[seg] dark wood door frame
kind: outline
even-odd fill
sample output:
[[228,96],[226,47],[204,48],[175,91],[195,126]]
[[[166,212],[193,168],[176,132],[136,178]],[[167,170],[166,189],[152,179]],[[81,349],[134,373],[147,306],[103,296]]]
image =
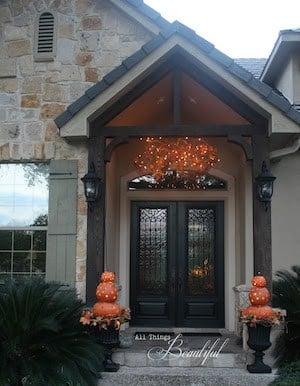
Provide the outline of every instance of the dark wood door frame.
[[[113,150],[112,146],[105,147],[106,137],[100,136],[89,140],[89,162],[94,162],[98,176],[102,177],[103,185],[103,193],[97,204],[93,206],[93,210],[88,210],[87,243],[87,300],[90,304],[95,301],[95,289],[98,282],[100,273],[104,270],[104,254],[105,220],[105,162],[109,161],[111,154]],[[265,211],[262,204],[256,199],[255,184],[255,179],[261,172],[261,166],[264,159],[269,166],[269,139],[266,135],[256,134],[251,137],[252,168],[253,186],[253,233],[254,261],[253,274],[260,272],[266,277],[270,289],[271,288],[272,274],[272,255],[271,232],[271,209]],[[128,141],[124,136],[114,142],[119,145]],[[136,133],[136,137],[140,136],[140,132],[138,127],[131,131]],[[186,130],[182,129],[182,135],[189,135]],[[202,136],[203,132],[198,128],[198,135]]]
[[[90,124],[89,153],[89,163],[94,162],[97,174],[103,180],[103,193],[97,205],[93,205],[93,210],[88,210],[87,241],[87,301],[92,304],[95,300],[95,290],[100,274],[104,268],[105,207],[105,163],[110,161],[111,156],[115,148],[128,141],[130,137],[151,136],[177,136],[179,132],[181,136],[226,137],[228,141],[237,144],[243,149],[246,159],[252,161],[252,169],[253,183],[261,170],[262,160],[269,164],[269,141],[267,124],[264,118],[258,117],[257,113],[252,113],[250,108],[222,88],[225,101],[235,109],[241,111],[252,119],[252,124],[246,125],[185,125],[179,124],[180,120],[179,98],[181,94],[178,74],[175,70],[173,79],[174,111],[173,116],[174,124],[167,126],[150,126],[110,127],[104,126],[106,122],[119,112],[120,104],[124,109],[129,101],[138,96],[145,90],[145,83],[130,92],[126,103],[123,96],[121,103],[117,102],[115,107],[109,109],[108,115],[104,114],[102,118],[97,117]],[[267,279],[271,286],[272,268],[271,239],[271,210],[265,211],[261,203],[256,200],[255,188],[253,191],[253,228],[254,262],[253,273],[260,271]],[[216,93],[220,90],[214,81],[205,85]],[[105,145],[108,138],[112,139],[109,145]],[[161,78],[162,74],[156,75],[156,81]],[[154,83],[148,80],[147,87]],[[198,74],[190,74],[197,78]],[[202,76],[200,80],[204,81]]]

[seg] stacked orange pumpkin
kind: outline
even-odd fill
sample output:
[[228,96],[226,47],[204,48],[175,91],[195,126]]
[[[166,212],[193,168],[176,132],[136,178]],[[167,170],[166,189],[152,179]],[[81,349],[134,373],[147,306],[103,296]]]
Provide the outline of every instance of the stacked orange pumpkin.
[[270,293],[266,287],[266,280],[264,276],[259,274],[255,276],[251,279],[252,287],[249,294],[249,298],[251,306],[247,307],[242,310],[242,317],[252,317],[258,320],[266,319],[266,320],[274,318],[274,313],[273,308],[267,305],[270,299]]
[[118,290],[114,284],[115,278],[115,274],[112,272],[106,272],[108,271],[102,273],[101,278],[101,283],[97,286],[96,295],[98,302],[94,304],[93,311],[93,315],[96,317],[102,317],[113,318],[119,316],[121,313],[121,308],[119,304],[115,303],[117,299],[118,294]]

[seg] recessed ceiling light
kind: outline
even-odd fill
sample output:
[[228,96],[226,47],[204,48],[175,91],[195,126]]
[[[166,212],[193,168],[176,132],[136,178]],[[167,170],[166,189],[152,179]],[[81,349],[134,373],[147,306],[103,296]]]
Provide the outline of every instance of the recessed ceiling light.
[[165,102],[166,101],[166,97],[164,96],[160,96],[162,97],[158,97],[156,100],[156,104],[158,105]]
[[188,96],[189,100],[189,102],[193,104],[197,104],[197,100],[190,96]]

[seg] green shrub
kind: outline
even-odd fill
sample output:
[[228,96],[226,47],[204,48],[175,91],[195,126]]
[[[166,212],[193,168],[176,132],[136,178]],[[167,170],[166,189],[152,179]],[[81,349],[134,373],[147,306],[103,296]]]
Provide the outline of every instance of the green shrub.
[[287,327],[286,332],[279,336],[279,337],[276,341],[273,354],[276,359],[276,364],[282,366],[285,364],[300,360],[300,266],[292,266],[292,273],[288,271],[284,270],[276,272],[277,279],[273,283],[273,306],[282,308],[287,310],[287,318],[286,316]]
[[272,385],[277,386],[299,386],[300,384],[300,361],[294,361],[279,368],[279,376],[273,383],[272,381]]
[[45,283],[41,278],[28,279],[21,283],[9,281],[0,287],[0,386],[8,385],[61,386],[67,385],[72,386],[88,386],[95,385],[102,369],[102,348],[87,332],[79,322],[83,303],[78,300],[74,291],[70,290],[60,290],[60,285],[53,283]]

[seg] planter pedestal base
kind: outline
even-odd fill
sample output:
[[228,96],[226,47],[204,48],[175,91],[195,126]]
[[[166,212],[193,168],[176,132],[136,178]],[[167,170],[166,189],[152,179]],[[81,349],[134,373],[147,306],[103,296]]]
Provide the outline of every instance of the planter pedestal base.
[[116,363],[112,360],[112,349],[106,348],[105,346],[106,351],[105,354],[105,358],[103,362],[104,370],[106,372],[116,372],[119,370],[120,366],[120,364]]
[[118,347],[120,343],[119,338],[119,330],[115,330],[114,326],[110,326],[106,329],[102,329],[99,333],[100,343],[104,346],[105,354],[105,358],[103,361],[104,371],[107,372],[116,372],[119,370],[120,366],[119,364],[114,362],[112,359],[113,348]]
[[248,372],[253,373],[271,373],[272,371],[271,367],[270,367],[263,362],[264,351],[268,349],[271,346],[270,337],[271,326],[266,326],[258,323],[254,326],[250,326],[248,323],[248,328],[249,338],[247,343],[250,348],[255,351],[254,354],[255,360],[253,364],[247,366]]
[[270,367],[263,362],[263,357],[265,354],[261,352],[256,351],[254,354],[255,358],[255,360],[253,364],[249,365],[247,365],[247,368],[248,372],[253,373],[271,373],[272,371],[271,367]]

